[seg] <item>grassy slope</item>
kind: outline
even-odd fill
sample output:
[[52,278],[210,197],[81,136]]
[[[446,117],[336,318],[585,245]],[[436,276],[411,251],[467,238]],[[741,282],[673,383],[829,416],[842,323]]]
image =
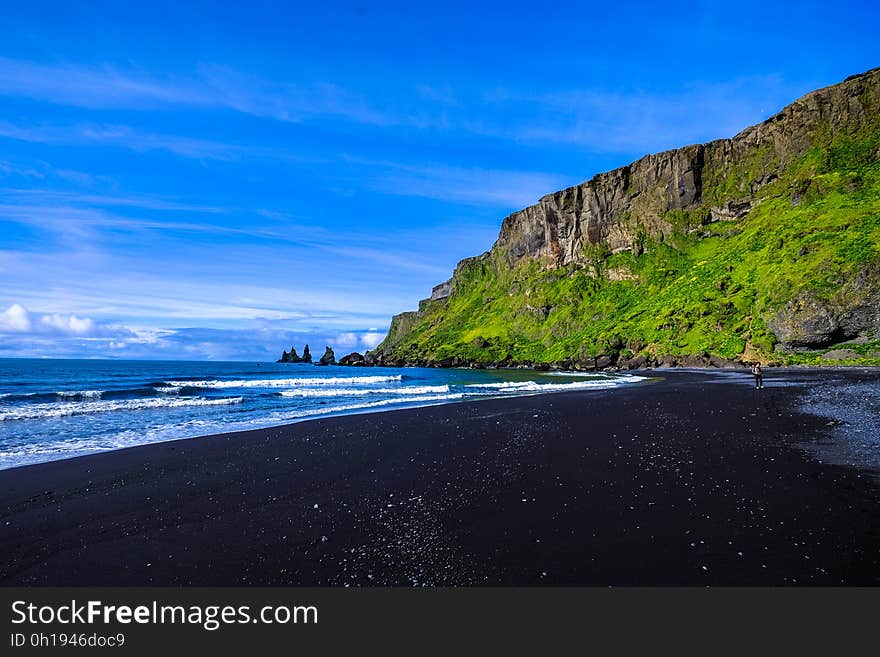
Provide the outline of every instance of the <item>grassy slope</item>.
[[[592,247],[581,266],[548,270],[545,263],[523,259],[511,270],[498,252],[467,265],[457,278],[455,294],[445,301],[427,304],[423,316],[391,351],[396,357],[440,360],[456,356],[477,361],[552,362],[618,352],[625,358],[638,353],[685,355],[705,352],[732,359],[747,355],[784,363],[819,363],[820,353],[777,354],[773,350],[775,339],[764,321],[801,290],[810,289],[829,298],[866,263],[880,262],[880,129],[868,125],[858,136],[816,139],[814,147],[758,193],[759,204],[741,221],[703,224],[704,211],[672,211],[663,218],[674,227],[666,236],[646,237],[642,255],[626,252],[608,256],[601,247]],[[711,205],[748,195],[748,182],[776,165],[767,153],[757,148],[737,170],[718,180],[705,180],[703,198]],[[880,342],[854,346],[863,363],[880,364]],[[608,271],[631,271],[633,280],[609,280]]]

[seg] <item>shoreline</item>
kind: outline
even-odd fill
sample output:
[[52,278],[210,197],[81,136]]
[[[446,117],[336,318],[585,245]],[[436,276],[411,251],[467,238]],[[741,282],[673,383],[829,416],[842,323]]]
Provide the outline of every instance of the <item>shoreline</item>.
[[[870,471],[819,461],[801,445],[834,442],[827,418],[804,413],[798,406],[805,390],[821,389],[827,368],[774,369],[765,390],[755,392],[743,370],[686,371],[678,368],[662,371],[663,382],[604,390],[550,393],[315,418],[269,428],[168,441],[0,471],[0,515],[1,585],[183,585],[288,584],[311,585],[631,585],[880,584],[880,490]],[[880,382],[874,368],[834,368],[845,384]],[[793,384],[790,377],[806,377],[806,384]]]
[[[690,366],[658,366],[632,370],[581,370],[539,369],[519,367],[495,368],[508,371],[531,371],[542,374],[553,373],[569,373],[573,376],[594,375],[628,375],[645,379],[639,385],[662,380],[664,373],[692,373],[725,374],[736,373],[751,376],[749,369],[744,367]],[[356,415],[379,413],[397,410],[407,410],[458,403],[503,398],[501,394],[497,397],[466,397],[458,399],[433,400],[421,402],[405,402],[398,405],[389,404],[390,408],[365,406],[361,408],[333,411],[323,414],[316,413],[288,419],[276,424],[256,424],[250,427],[232,430],[222,434],[242,433],[254,430],[264,430],[323,419]],[[128,449],[184,440],[207,438],[220,434],[214,433],[200,433],[159,439],[154,441],[71,455],[44,461],[1,467],[0,472],[58,461],[63,461]],[[875,371],[880,373],[880,366],[854,365],[831,365],[819,367],[808,365],[767,367],[774,373],[813,371],[818,372],[836,371]],[[516,393],[516,397],[559,393],[535,391]],[[413,365],[383,366],[388,369],[404,369],[418,367]],[[443,369],[454,369],[465,371],[473,369],[469,367],[451,367]],[[659,376],[650,376],[655,371]],[[370,369],[374,366],[363,366]]]
[[[367,407],[310,415],[286,420],[279,424],[256,425],[251,427],[229,431],[222,434],[212,433],[187,435],[81,454],[0,468],[0,473],[10,470],[59,461],[64,461],[135,448],[185,440],[206,439],[216,435],[226,435],[258,430],[268,430],[280,427],[331,418],[388,412],[396,410],[408,410],[459,403],[504,398],[500,395],[496,397],[467,397],[459,399],[437,400],[405,403],[390,408],[378,407]],[[745,367],[694,366],[690,367],[676,366],[663,367],[658,366],[633,370],[610,370],[588,371],[550,369],[544,370],[520,367],[496,368],[512,371],[532,371],[545,374],[549,372],[570,373],[574,376],[591,374],[598,375],[629,375],[646,379],[634,385],[641,385],[662,381],[662,375],[669,372],[724,374],[736,373],[751,376],[749,369]],[[819,367],[807,365],[773,366],[772,371],[778,373],[805,371],[825,372],[831,370],[856,371],[876,371],[880,374],[880,366],[832,365]],[[538,391],[516,393],[516,397],[559,393]],[[395,367],[387,365],[388,369],[405,369],[417,366],[409,365],[403,365]],[[468,367],[454,367],[449,369],[458,369],[464,371],[472,369]],[[660,376],[650,376],[650,372],[657,372]]]
[[[220,433],[214,432],[165,438],[139,444],[122,446],[91,452],[82,453],[30,463],[24,463],[8,467],[0,467],[0,472],[60,461],[64,461],[115,452],[123,450],[185,440],[208,439],[216,435],[231,435],[257,430],[269,430],[290,425],[339,417],[388,412],[398,410],[409,410],[467,402],[548,394],[557,394],[557,392],[533,391],[524,391],[513,394],[483,395],[466,396],[446,399],[427,399],[420,401],[411,401],[372,406],[368,403],[358,407],[341,410],[331,410],[324,413],[309,412],[299,417],[290,418],[278,423],[259,424]],[[629,376],[643,380],[630,384],[639,385],[654,382],[659,378],[633,372],[579,372],[571,371],[572,377],[587,375],[598,376]],[[466,372],[469,368],[456,368]],[[548,372],[534,371],[544,374]]]

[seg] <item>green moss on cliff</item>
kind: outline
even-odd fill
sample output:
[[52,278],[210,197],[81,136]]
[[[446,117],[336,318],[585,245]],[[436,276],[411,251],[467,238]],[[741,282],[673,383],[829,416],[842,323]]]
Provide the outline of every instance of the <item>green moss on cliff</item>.
[[[580,264],[557,269],[535,258],[521,258],[511,267],[501,252],[467,262],[455,276],[453,295],[443,301],[429,303],[407,331],[380,347],[394,358],[440,360],[456,357],[479,362],[556,362],[614,354],[684,355],[706,353],[730,359],[740,358],[750,344],[748,354],[779,362],[811,364],[821,362],[821,353],[775,354],[776,339],[766,324],[773,313],[802,290],[810,290],[820,299],[829,299],[865,265],[880,260],[880,129],[871,123],[856,135],[818,135],[812,148],[780,171],[774,152],[758,146],[725,175],[709,170],[704,185],[703,205],[687,210],[670,210],[660,217],[672,231],[653,235],[638,230],[632,250],[611,255],[602,245],[588,248]],[[753,208],[741,220],[710,223],[708,207],[748,197]],[[775,178],[750,197],[749,183],[772,172]],[[875,350],[859,349],[857,362],[880,364]]]

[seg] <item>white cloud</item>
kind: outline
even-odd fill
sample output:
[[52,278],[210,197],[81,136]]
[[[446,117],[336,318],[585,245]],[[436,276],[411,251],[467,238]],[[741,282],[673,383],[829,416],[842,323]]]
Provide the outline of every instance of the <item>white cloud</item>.
[[350,348],[357,345],[359,341],[359,338],[357,334],[353,332],[346,332],[336,336],[334,343],[338,346]]
[[27,332],[31,330],[32,324],[28,311],[19,304],[14,304],[0,314],[0,331],[23,332]]
[[99,323],[88,317],[80,317],[74,314],[58,313],[36,313],[29,311],[19,303],[14,303],[0,314],[0,333],[24,333],[33,336],[75,337],[80,338],[105,338],[126,339],[139,337],[134,331],[123,326]]
[[361,342],[366,348],[372,349],[376,347],[385,337],[385,333],[372,331],[365,333],[361,336]]
[[341,333],[332,341],[332,346],[337,347],[343,347],[347,349],[351,349],[360,346],[369,349],[374,349],[385,337],[385,332],[379,332],[378,329],[372,328],[367,331],[354,331]]
[[56,314],[43,316],[40,321],[46,327],[52,330],[80,336],[91,334],[95,328],[95,324],[91,318],[80,318],[72,314],[67,316]]

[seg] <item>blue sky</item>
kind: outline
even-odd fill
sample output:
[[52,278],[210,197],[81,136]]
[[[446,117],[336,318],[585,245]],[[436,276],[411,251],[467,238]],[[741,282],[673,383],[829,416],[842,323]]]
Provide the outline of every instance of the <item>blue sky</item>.
[[332,344],[339,354],[371,347],[385,334],[391,314],[412,308],[449,274],[458,260],[490,248],[503,217],[549,193],[658,150],[724,137],[767,117],[802,94],[879,64],[873,3],[669,3],[533,3],[334,3],[226,3],[4,2],[0,17],[0,356],[271,359],[290,346]]

